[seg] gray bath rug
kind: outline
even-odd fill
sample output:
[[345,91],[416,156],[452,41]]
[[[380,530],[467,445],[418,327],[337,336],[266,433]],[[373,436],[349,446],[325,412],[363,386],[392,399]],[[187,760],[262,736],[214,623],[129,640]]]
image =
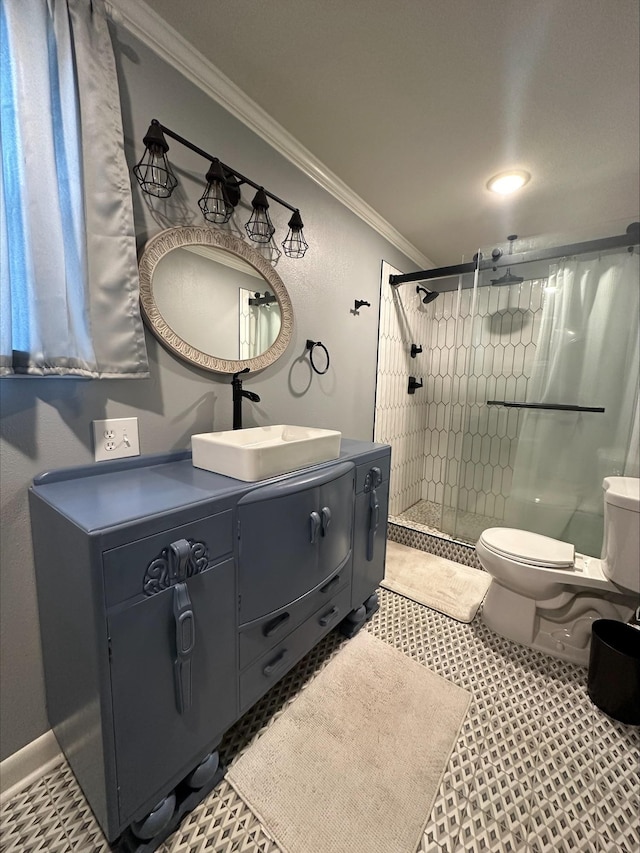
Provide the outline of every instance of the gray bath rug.
[[388,540],[385,570],[385,577],[381,583],[383,587],[404,596],[462,622],[471,622],[487,592],[491,581],[490,575],[483,571],[458,564],[441,557],[405,546]]
[[346,644],[278,719],[231,766],[225,778],[256,815],[284,853],[364,853],[416,853],[443,774],[470,702],[470,694],[363,630]]

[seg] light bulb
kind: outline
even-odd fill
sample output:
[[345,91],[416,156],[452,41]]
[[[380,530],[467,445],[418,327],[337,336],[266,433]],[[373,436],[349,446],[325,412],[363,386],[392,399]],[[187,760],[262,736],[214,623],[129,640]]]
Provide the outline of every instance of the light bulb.
[[501,195],[507,195],[521,188],[529,181],[531,176],[526,171],[520,170],[507,171],[494,176],[487,182],[487,188],[491,191]]

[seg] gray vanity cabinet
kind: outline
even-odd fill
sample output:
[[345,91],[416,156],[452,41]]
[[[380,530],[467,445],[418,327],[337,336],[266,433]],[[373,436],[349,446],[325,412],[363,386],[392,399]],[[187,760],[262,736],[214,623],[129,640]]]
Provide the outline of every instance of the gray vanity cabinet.
[[[389,447],[343,439],[340,459],[258,483],[247,483],[193,467],[189,452],[119,460],[46,473],[36,478],[29,492],[49,722],[107,838],[127,851],[153,851],[218,781],[217,747],[225,731],[332,627],[348,625],[349,637],[376,608],[375,589],[383,574],[386,527]],[[159,829],[152,821],[167,812]]]

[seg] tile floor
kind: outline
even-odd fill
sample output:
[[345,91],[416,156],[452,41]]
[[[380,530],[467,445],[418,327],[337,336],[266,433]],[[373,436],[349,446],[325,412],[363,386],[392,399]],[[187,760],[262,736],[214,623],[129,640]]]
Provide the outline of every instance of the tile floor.
[[[504,640],[487,629],[478,617],[467,626],[385,590],[381,590],[381,607],[365,629],[472,693],[470,709],[447,767],[418,853],[505,853],[516,850],[531,853],[636,853],[640,848],[638,825],[640,811],[639,790],[640,730],[612,721],[591,703],[586,692],[586,670]],[[1,853],[106,853],[109,849],[65,762],[46,777],[18,794],[3,808],[0,829]],[[159,850],[164,853],[276,853],[278,849],[243,802],[223,780]],[[261,727],[270,725],[345,640],[333,631],[226,735],[221,751],[228,764],[245,749]]]

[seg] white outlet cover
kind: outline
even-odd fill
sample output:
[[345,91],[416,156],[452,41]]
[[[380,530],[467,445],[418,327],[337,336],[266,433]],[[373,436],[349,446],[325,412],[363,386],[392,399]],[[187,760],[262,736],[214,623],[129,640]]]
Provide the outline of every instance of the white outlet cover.
[[131,418],[116,418],[97,420],[92,421],[94,444],[94,458],[96,462],[135,456],[140,455],[138,425],[138,420],[135,416]]

